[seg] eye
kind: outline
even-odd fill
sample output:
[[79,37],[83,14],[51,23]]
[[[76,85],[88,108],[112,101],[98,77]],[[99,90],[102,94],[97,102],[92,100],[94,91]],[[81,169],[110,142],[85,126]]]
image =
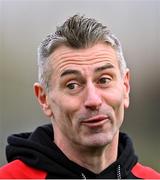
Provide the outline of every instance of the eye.
[[78,83],[74,82],[70,82],[68,83],[67,83],[66,87],[70,90],[75,90],[79,88],[80,86]]
[[81,80],[77,78],[72,79],[74,78],[71,79],[63,83],[63,86],[62,86],[65,92],[72,95],[76,95],[80,93],[84,86],[84,82]]
[[109,82],[110,84],[111,78],[109,77],[102,77],[98,80],[98,84],[103,85],[108,85]]

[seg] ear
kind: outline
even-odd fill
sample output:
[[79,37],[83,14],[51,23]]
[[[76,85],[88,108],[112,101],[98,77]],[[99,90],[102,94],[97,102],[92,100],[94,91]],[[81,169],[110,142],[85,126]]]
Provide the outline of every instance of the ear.
[[34,90],[35,96],[36,96],[39,103],[42,108],[43,111],[46,116],[51,117],[52,117],[53,114],[50,106],[48,96],[44,89],[40,83],[35,83],[34,86]]
[[126,71],[124,75],[124,107],[127,108],[129,107],[129,100],[130,86],[130,73],[129,69],[126,69]]

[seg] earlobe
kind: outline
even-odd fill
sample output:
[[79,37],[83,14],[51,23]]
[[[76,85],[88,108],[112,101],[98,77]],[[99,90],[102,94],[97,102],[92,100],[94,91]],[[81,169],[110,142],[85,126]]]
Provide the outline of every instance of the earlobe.
[[51,110],[48,98],[48,96],[45,91],[41,84],[39,83],[35,83],[34,86],[34,90],[35,96],[36,96],[39,103],[42,109],[46,116],[51,117],[53,116],[52,110]]
[[129,106],[129,100],[130,86],[130,73],[129,69],[127,69],[125,74],[124,77],[124,104],[125,108],[128,108]]

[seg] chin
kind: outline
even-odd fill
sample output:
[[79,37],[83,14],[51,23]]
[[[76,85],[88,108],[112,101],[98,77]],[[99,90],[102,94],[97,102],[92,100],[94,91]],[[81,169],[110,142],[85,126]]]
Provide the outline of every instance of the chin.
[[92,135],[89,137],[87,137],[82,140],[86,140],[85,139],[87,140],[83,143],[86,144],[87,146],[94,147],[103,147],[107,145],[112,143],[114,136],[112,133],[106,133],[108,134],[104,133],[100,133]]

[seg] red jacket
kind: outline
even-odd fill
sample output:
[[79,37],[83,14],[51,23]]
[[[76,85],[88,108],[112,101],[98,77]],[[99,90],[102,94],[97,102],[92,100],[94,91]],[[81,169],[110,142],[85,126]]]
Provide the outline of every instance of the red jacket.
[[[47,175],[47,171],[46,173],[45,171],[36,169],[25,164],[21,161],[19,160],[15,160],[10,163],[9,163],[1,168],[0,169],[0,178],[5,179],[46,179]],[[160,173],[158,173],[152,169],[148,167],[144,166],[139,163],[137,163],[132,169],[131,171],[135,177],[136,177],[139,179],[160,179]]]
[[119,147],[119,151],[117,161],[112,164],[101,173],[100,174],[96,174],[88,170],[69,160],[52,141],[53,134],[53,130],[51,125],[47,125],[42,127],[37,128],[33,133],[26,133],[15,135],[10,136],[8,139],[9,146],[8,144],[6,151],[9,163],[0,168],[0,178],[5,179],[55,179],[53,178],[60,179],[97,179],[134,179],[139,178],[146,179],[160,179],[160,173],[159,173],[148,167],[144,166],[139,163],[136,155],[135,155],[131,140],[126,134],[120,132]]

